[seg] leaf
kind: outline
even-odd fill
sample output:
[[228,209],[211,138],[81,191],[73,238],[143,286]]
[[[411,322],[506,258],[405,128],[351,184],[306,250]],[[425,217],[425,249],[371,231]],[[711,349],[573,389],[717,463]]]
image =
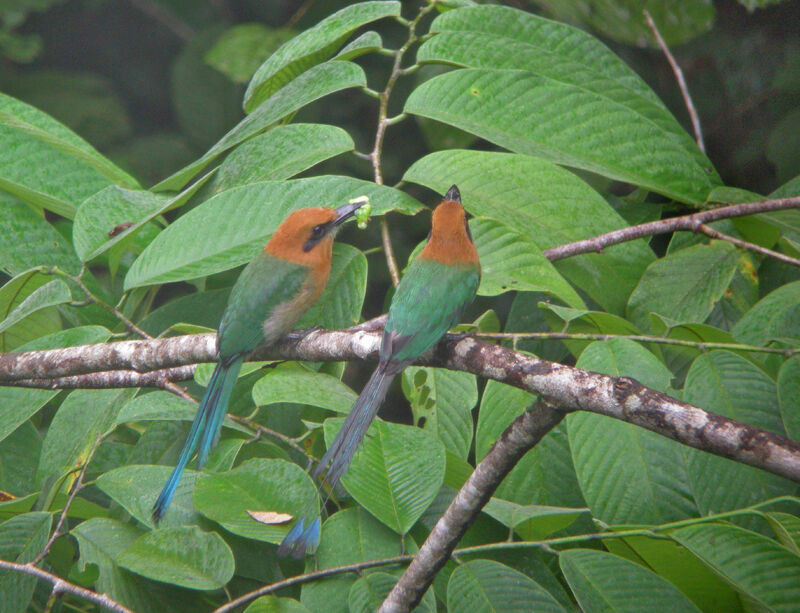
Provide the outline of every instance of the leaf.
[[[732,419],[783,435],[783,425],[777,406],[775,383],[762,370],[743,358],[727,351],[716,350],[696,358],[686,376],[683,399],[687,402]],[[685,456],[690,485],[697,505],[703,514],[717,513],[749,506],[758,502],[795,491],[795,484],[767,472],[726,459],[684,447],[682,450]]]
[[361,26],[384,17],[400,15],[400,2],[359,2],[346,7],[327,17],[311,28],[304,31],[284,44],[267,59],[258,69],[249,84],[244,96],[244,108],[247,113],[252,113],[256,108],[288,83],[315,65],[331,57],[351,33]]
[[437,368],[417,367],[412,366],[405,369],[402,374],[403,389],[411,404],[414,423],[437,436],[444,443],[445,449],[465,459],[471,447],[473,427],[471,411],[478,402],[477,380],[474,375]]
[[94,583],[95,592],[106,594],[114,600],[136,611],[178,610],[184,608],[191,610],[200,610],[204,608],[200,600],[191,592],[176,589],[157,582],[152,582],[119,567],[116,563],[116,557],[136,541],[143,533],[132,526],[110,519],[91,519],[73,528],[70,533],[76,538],[80,551],[79,568],[84,570],[92,564],[97,566],[100,575]]
[[528,612],[534,610],[538,612],[561,612],[566,611],[550,593],[529,577],[498,562],[487,560],[473,560],[457,567],[450,577],[447,587],[447,610],[453,613],[499,613]]
[[255,404],[259,406],[267,406],[272,404],[289,403],[314,406],[345,414],[349,412],[357,398],[356,393],[334,376],[298,368],[284,368],[278,367],[257,381],[253,387],[252,393]]
[[495,296],[511,290],[522,291],[539,291],[547,293],[578,309],[585,306],[580,297],[541,253],[537,247],[522,234],[505,225],[489,219],[479,218],[470,221],[469,226],[479,255],[481,266],[481,283],[478,291],[479,295]]
[[[21,564],[31,562],[44,547],[48,539],[52,518],[51,513],[33,512],[14,517],[0,524],[0,559]],[[0,570],[0,591],[3,595],[2,611],[25,611],[29,609],[37,581],[35,577],[11,570]]]
[[[128,464],[108,471],[98,477],[96,483],[99,489],[121,506],[132,516],[146,526],[155,527],[152,517],[153,504],[172,472],[172,467],[168,466],[132,465]],[[185,469],[166,514],[159,524],[160,527],[177,526],[199,522],[199,516],[193,507],[192,496],[198,473],[190,469]]]
[[500,436],[504,430],[534,402],[536,396],[524,390],[490,380],[486,383],[481,400],[476,429],[475,442],[475,456],[476,462],[480,462]]
[[[421,46],[417,58],[419,62],[440,62],[470,68],[523,69],[562,84],[570,85],[593,93],[657,126],[701,166],[711,170],[709,178],[715,184],[721,183],[708,159],[645,82],[613,52],[596,38],[572,26],[508,7],[494,6],[479,6],[440,15],[431,26],[431,31],[438,32]],[[627,15],[625,25],[637,18],[643,21],[642,9],[634,10],[635,16]],[[614,32],[625,28],[617,18],[614,23]],[[654,2],[649,9],[654,13]]]
[[69,287],[60,278],[49,282],[36,289],[32,292],[7,315],[4,320],[0,321],[0,333],[4,332],[25,318],[43,309],[61,304],[67,303],[71,301],[71,295]]
[[194,492],[194,504],[199,512],[223,526],[228,531],[247,538],[279,544],[288,532],[288,527],[261,524],[249,517],[248,509],[289,513],[296,517],[309,511],[309,504],[313,504],[312,513],[318,504],[316,487],[306,473],[295,464],[280,459],[251,459],[232,470],[215,474],[203,474],[197,481]]
[[649,330],[649,313],[657,313],[679,322],[704,322],[723,295],[732,280],[741,255],[734,246],[726,242],[714,242],[708,245],[698,245],[675,252],[650,264],[629,299],[627,310],[628,317],[642,330]]
[[796,356],[784,362],[778,374],[777,385],[778,404],[787,435],[794,440],[800,440],[800,356]]
[[[315,566],[319,569],[324,569],[371,560],[396,556],[406,551],[414,554],[417,550],[416,544],[409,536],[403,540],[379,522],[362,508],[356,507],[342,510],[330,516],[322,526],[320,545],[315,555]],[[355,577],[342,575],[304,584],[301,590],[301,603],[311,611],[324,611],[328,613],[348,613],[347,603],[349,591],[355,582]]]
[[305,207],[310,203],[340,206],[352,198],[362,195],[368,195],[375,214],[380,215],[392,210],[408,213],[416,212],[420,207],[419,203],[397,190],[346,177],[336,176],[326,176],[286,181],[272,181],[256,183],[225,191],[203,203],[182,216],[158,235],[147,247],[130,268],[125,280],[125,289],[147,285],[196,278],[235,267],[249,261],[264,245],[269,237],[290,212]]
[[[594,516],[609,524],[658,524],[690,518],[698,514],[689,485],[684,458],[677,443],[639,427],[603,416],[582,412],[568,416],[567,423],[573,459],[583,495]],[[576,365],[581,368],[615,376],[630,376],[655,390],[667,390],[672,375],[655,356],[633,341],[618,337],[608,341],[591,343],[582,354]]]
[[241,23],[228,28],[217,40],[211,49],[206,52],[204,59],[209,65],[226,75],[235,83],[247,83],[262,63],[280,46],[293,36],[295,32],[285,29],[275,29],[269,28],[259,23]]
[[711,164],[703,165],[672,134],[653,122],[646,114],[608,99],[604,93],[524,70],[488,69],[461,69],[438,76],[417,87],[407,99],[404,110],[458,127],[514,152],[544,158],[556,163],[588,171],[645,188],[686,203],[697,204],[704,202],[716,179]]
[[493,497],[488,502],[482,511],[508,527],[514,529],[523,540],[540,540],[570,526],[583,514],[588,514],[589,509],[580,509],[534,505],[523,505]]
[[263,104],[255,111],[238,123],[199,159],[160,182],[151,189],[155,191],[179,190],[198,173],[221,154],[261,132],[310,103],[331,93],[352,87],[366,86],[366,78],[362,69],[353,63],[336,60],[313,67],[289,83],[272,97],[267,104]]
[[742,343],[762,346],[769,345],[773,338],[786,338],[800,341],[800,281],[796,281],[778,288],[760,300],[737,322],[732,331],[734,337]]
[[38,464],[42,442],[41,437],[34,426],[30,423],[26,423],[12,432],[6,439],[0,442],[0,490],[13,496],[23,496],[35,492],[34,479],[35,471]]
[[[394,586],[399,578],[386,572],[373,572],[356,580],[350,589],[348,596],[348,604],[350,613],[370,613],[377,611]],[[414,608],[415,612],[422,613],[427,612],[436,613],[436,602],[433,590],[427,590],[423,596],[421,602]]]
[[800,554],[800,518],[786,513],[776,512],[766,513],[765,517],[774,531],[779,542],[788,549],[796,554]]
[[298,601],[290,598],[281,598],[269,595],[260,597],[251,603],[247,608],[244,613],[312,613]]
[[573,549],[559,553],[560,566],[583,612],[592,613],[601,611],[638,612],[644,610],[660,611],[665,610],[678,612],[699,613],[699,609],[673,585],[646,568],[617,556],[600,551],[584,549]]
[[670,533],[671,537],[700,558],[716,573],[740,592],[755,601],[756,606],[773,611],[793,611],[800,600],[800,583],[796,580],[800,573],[800,557],[774,541],[756,533],[732,525],[704,523],[679,529]]
[[45,435],[39,466],[36,475],[36,484],[41,484],[51,475],[60,476],[85,461],[96,440],[97,436],[104,433],[112,426],[115,414],[120,406],[132,396],[135,390],[91,390],[85,389],[72,391],[60,406]]
[[225,159],[214,176],[209,186],[210,192],[215,193],[250,183],[269,180],[280,180],[287,179],[329,158],[354,149],[354,143],[347,132],[338,127],[321,124],[287,124],[258,135],[236,147]]
[[367,282],[367,257],[359,250],[347,244],[340,243],[334,245],[332,266],[326,287],[319,299],[301,318],[296,326],[299,329],[316,326],[320,326],[327,329],[345,328],[358,323],[363,305]]
[[[4,143],[3,152],[0,156],[0,189],[9,192],[34,208],[44,208],[71,219],[75,213],[75,204],[115,181],[129,187],[136,187],[136,181],[118,168],[69,129],[35,108],[4,94],[0,94],[0,137]],[[46,168],[47,172],[39,171]]]
[[377,32],[371,31],[366,31],[355,39],[350,42],[337,53],[334,59],[343,60],[351,60],[370,52],[380,51],[383,47],[382,38]]
[[[34,269],[20,273],[6,283],[0,290],[0,326],[3,326],[3,321],[14,311],[34,292],[51,281],[53,277]],[[30,317],[28,321],[18,327],[0,335],[0,350],[5,351],[16,349],[19,344],[37,337],[51,329],[61,327],[58,315],[52,311],[40,311],[37,316]]]
[[[454,183],[459,186],[464,206],[473,216],[491,218],[520,233],[537,248],[545,249],[625,227],[626,223],[600,195],[572,173],[544,160],[516,154],[455,150],[429,154],[411,166],[402,178],[443,193]],[[621,313],[628,296],[636,285],[643,271],[655,257],[644,241],[633,241],[611,247],[603,254],[585,254],[556,263],[557,270],[609,311]]]
[[[375,516],[382,523],[401,535],[407,533],[436,496],[443,482],[445,470],[445,450],[441,442],[431,434],[413,427],[375,420],[370,427],[342,481],[345,488],[357,502]],[[326,444],[330,447],[343,421],[342,417],[325,420],[324,430]]]
[[115,558],[117,564],[126,569],[151,579],[197,590],[212,590],[222,588],[234,575],[234,560],[233,553],[223,539],[217,534],[204,532],[194,525],[159,529],[143,534]]

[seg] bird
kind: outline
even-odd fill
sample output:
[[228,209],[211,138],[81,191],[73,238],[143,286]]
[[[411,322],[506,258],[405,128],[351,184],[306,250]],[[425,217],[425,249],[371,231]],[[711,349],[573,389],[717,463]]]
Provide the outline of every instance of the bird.
[[[321,485],[327,485],[330,493],[345,473],[370,424],[376,415],[394,378],[441,339],[459,320],[464,310],[474,300],[480,281],[481,273],[478,254],[470,232],[458,187],[453,185],[432,213],[432,226],[425,245],[417,257],[408,267],[392,299],[379,350],[379,363],[349,413],[335,439],[314,470],[312,476],[316,478],[325,473]],[[278,555],[299,558],[317,549],[320,535],[320,516],[309,512],[297,520],[279,547]]]
[[156,525],[162,519],[174,494],[183,472],[196,450],[198,471],[205,464],[210,450],[217,443],[231,393],[245,357],[260,344],[271,345],[291,331],[300,318],[319,298],[327,283],[331,267],[334,236],[341,224],[354,214],[364,202],[352,202],[335,209],[318,207],[300,209],[289,214],[276,230],[264,248],[243,270],[233,287],[218,329],[217,344],[219,359],[206,389],[176,465],[153,507],[152,516]]

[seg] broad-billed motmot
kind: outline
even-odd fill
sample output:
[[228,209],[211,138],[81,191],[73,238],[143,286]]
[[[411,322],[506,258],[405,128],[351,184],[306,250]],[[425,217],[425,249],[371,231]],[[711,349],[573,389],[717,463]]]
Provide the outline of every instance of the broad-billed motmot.
[[244,269],[233,287],[218,330],[217,341],[219,360],[200,403],[199,408],[175,468],[155,503],[152,513],[156,523],[162,518],[174,494],[182,473],[192,456],[197,450],[197,468],[201,468],[207,459],[210,449],[216,444],[233,387],[245,357],[260,344],[272,344],[291,331],[302,315],[321,295],[326,285],[331,268],[333,240],[339,225],[355,213],[362,203],[356,202],[337,208],[306,208],[291,213],[279,226],[265,247]]
[[[409,266],[392,299],[379,353],[379,364],[355,403],[333,442],[313,472],[315,478],[327,470],[322,481],[332,491],[347,469],[371,422],[377,413],[394,377],[439,341],[449,329],[458,322],[463,311],[474,299],[480,280],[480,268],[477,250],[472,239],[458,189],[454,184],[432,214],[432,228],[424,248]],[[281,544],[278,554],[302,557],[305,553],[315,550],[319,540],[320,518],[306,515],[297,521]]]

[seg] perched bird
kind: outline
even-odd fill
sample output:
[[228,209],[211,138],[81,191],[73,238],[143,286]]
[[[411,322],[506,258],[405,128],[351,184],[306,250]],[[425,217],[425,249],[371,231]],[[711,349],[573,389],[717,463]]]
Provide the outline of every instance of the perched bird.
[[[379,364],[359,396],[333,442],[313,472],[315,478],[327,470],[323,481],[332,490],[346,471],[371,422],[377,413],[394,377],[439,341],[449,329],[458,322],[463,311],[474,299],[480,280],[480,266],[477,251],[472,239],[458,189],[454,184],[432,214],[432,228],[426,244],[415,260],[410,264],[392,299],[379,353]],[[280,546],[278,554],[299,557],[316,548],[319,539],[320,518],[306,515],[297,521]]]
[[233,287],[218,330],[217,341],[219,360],[200,403],[199,408],[176,466],[154,505],[152,515],[156,523],[162,518],[173,496],[183,471],[196,450],[198,470],[204,465],[210,450],[217,442],[232,390],[245,357],[261,343],[272,344],[291,330],[303,314],[321,295],[326,285],[331,268],[333,240],[339,226],[361,206],[361,201],[336,208],[306,208],[291,213],[279,226],[263,250],[244,269]]

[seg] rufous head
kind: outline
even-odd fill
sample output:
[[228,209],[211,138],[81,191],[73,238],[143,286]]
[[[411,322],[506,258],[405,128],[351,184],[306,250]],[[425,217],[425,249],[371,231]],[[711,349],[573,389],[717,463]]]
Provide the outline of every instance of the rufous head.
[[478,264],[478,255],[467,223],[466,212],[461,203],[460,192],[455,184],[448,191],[443,200],[434,210],[432,214],[432,226],[428,240],[419,257],[436,260],[448,264],[463,263]]
[[329,268],[332,255],[333,240],[340,225],[355,213],[362,204],[358,202],[345,205],[336,209],[319,207],[300,209],[293,212],[280,224],[265,247],[265,251],[279,258],[316,268],[326,264]]

